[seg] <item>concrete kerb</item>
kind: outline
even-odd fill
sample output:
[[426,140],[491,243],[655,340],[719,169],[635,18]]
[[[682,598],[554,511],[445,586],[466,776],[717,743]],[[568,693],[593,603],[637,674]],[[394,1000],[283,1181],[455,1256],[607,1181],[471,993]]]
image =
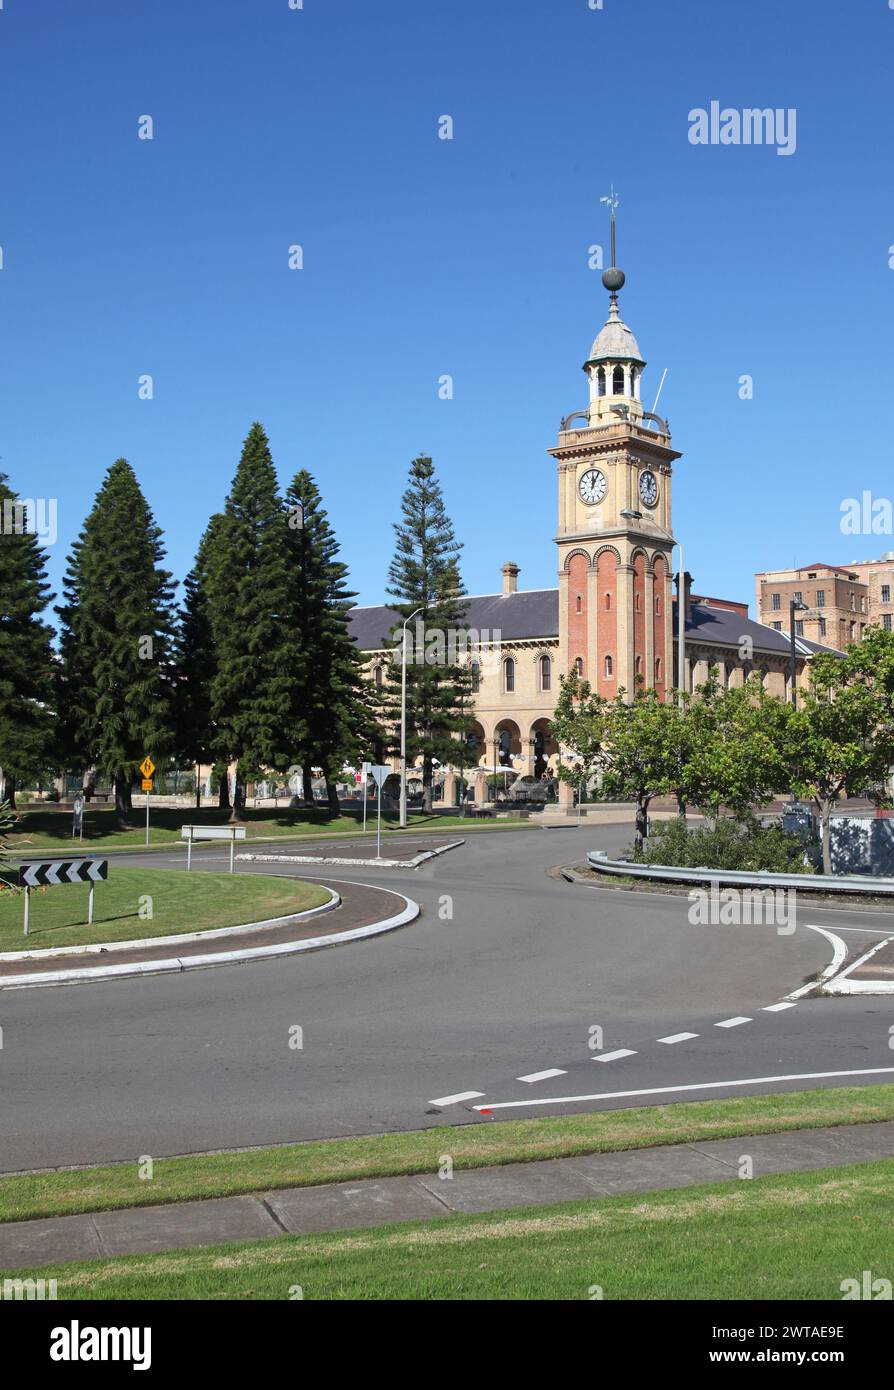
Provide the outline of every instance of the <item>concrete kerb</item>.
[[825,995],[837,996],[846,995],[885,995],[894,994],[894,980],[856,980],[851,977],[853,971],[866,964],[879,952],[894,940],[894,936],[890,936],[875,944],[842,971],[822,983],[820,992]]
[[423,852],[410,859],[361,859],[348,857],[298,856],[293,855],[241,853],[235,856],[239,862],[284,863],[310,865],[334,865],[364,867],[414,869],[429,859],[434,858],[464,844],[466,840],[460,839],[434,849]]
[[[146,976],[227,965],[248,963],[322,949],[391,932],[415,920],[422,910],[415,901],[391,889],[382,889],[405,904],[402,910],[378,922],[323,936],[263,946],[135,963],[74,970],[64,970],[0,979],[0,990],[51,987],[121,978]],[[310,914],[331,910],[334,904],[330,903],[319,909],[309,909]],[[244,929],[236,927],[220,930],[235,933]],[[262,924],[251,924],[251,929],[258,930]]]

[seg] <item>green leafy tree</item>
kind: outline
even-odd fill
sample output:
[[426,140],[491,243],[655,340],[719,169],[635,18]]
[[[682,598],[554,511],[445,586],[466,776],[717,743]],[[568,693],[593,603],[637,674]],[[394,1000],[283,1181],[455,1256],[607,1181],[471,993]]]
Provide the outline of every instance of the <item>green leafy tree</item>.
[[295,637],[288,624],[290,590],[287,522],[267,437],[260,423],[254,423],[246,437],[240,461],[210,552],[207,580],[208,612],[215,654],[215,667],[211,682],[211,716],[215,729],[214,741],[220,762],[236,764],[231,821],[244,819],[247,780],[267,769],[281,770],[287,765]]
[[164,554],[160,532],[128,461],[119,458],[109,470],[69,559],[64,581],[64,605],[60,607],[62,670],[59,697],[64,746],[70,762],[93,768],[114,782],[118,826],[127,827],[131,808],[131,791],[138,764],[147,753],[158,765],[173,745],[171,661],[173,633],[172,583],[170,573],[161,566]]
[[[448,516],[432,459],[421,455],[410,464],[408,485],[402,497],[402,521],[395,524],[395,553],[390,566],[388,592],[402,621],[421,607],[418,619],[408,626],[407,669],[407,766],[422,758],[423,812],[432,811],[434,762],[453,764],[457,757],[457,740],[472,724],[471,667],[463,658],[463,634],[467,632],[459,558],[461,547]],[[394,654],[383,691],[383,715],[392,731],[391,747],[399,751],[402,622],[392,630]]]
[[339,547],[313,476],[304,469],[294,477],[285,498],[291,574],[290,619],[292,670],[291,746],[301,759],[305,800],[313,800],[312,773],[315,766],[322,770],[331,814],[339,815],[337,777],[343,762],[367,754],[380,732],[374,717],[371,694],[363,676],[361,658],[349,634],[348,615],[356,595],[348,589],[347,566],[339,559]]
[[44,774],[54,759],[54,664],[51,647],[52,629],[41,616],[53,597],[46,583],[46,560],[25,507],[8,485],[6,474],[0,474],[0,763],[5,781],[5,795],[14,810],[16,785]]
[[883,783],[894,760],[894,725],[891,718],[891,699],[888,687],[889,671],[884,665],[874,669],[868,660],[868,654],[853,646],[845,657],[818,655],[810,666],[810,685],[792,715],[786,747],[792,786],[798,795],[812,799],[820,815],[823,871],[831,874],[831,815],[842,796],[864,793]]
[[[194,566],[184,582],[184,597],[180,610],[175,644],[176,711],[176,735],[178,756],[197,764],[215,762],[215,729],[212,713],[212,683],[217,669],[216,650],[213,638],[209,606],[209,576],[215,548],[218,544],[222,518],[216,514],[211,519],[199,546]],[[197,810],[201,804],[201,785],[197,771],[195,794]],[[225,774],[220,783],[226,794],[227,780]]]
[[786,744],[791,706],[764,691],[758,675],[751,676],[742,687],[722,689],[716,667],[711,667],[708,678],[685,703],[686,738],[680,790],[685,799],[715,823],[723,809],[741,819],[749,816],[755,806],[766,805],[787,782]]

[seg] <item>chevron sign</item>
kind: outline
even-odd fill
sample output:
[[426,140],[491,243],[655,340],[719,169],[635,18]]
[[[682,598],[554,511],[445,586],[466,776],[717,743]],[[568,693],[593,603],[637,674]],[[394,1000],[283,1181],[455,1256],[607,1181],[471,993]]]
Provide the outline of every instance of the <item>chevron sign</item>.
[[108,861],[89,859],[82,859],[73,861],[55,861],[27,864],[20,867],[19,882],[22,887],[34,887],[83,882],[94,882],[108,879]]

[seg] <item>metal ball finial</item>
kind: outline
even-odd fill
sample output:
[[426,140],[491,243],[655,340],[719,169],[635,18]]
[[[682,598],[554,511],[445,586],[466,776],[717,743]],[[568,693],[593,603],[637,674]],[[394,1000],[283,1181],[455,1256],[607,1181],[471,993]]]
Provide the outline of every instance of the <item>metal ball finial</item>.
[[615,293],[621,289],[625,283],[625,275],[623,271],[615,266],[611,266],[604,271],[602,275],[602,282],[606,290]]

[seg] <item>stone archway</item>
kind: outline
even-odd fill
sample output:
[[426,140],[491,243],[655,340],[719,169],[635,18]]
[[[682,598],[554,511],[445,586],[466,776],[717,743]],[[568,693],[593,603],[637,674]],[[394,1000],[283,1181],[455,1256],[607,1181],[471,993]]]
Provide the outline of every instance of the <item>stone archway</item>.
[[531,725],[528,740],[528,775],[541,779],[548,770],[550,759],[558,757],[559,747],[553,736],[550,721],[545,718],[540,718]]

